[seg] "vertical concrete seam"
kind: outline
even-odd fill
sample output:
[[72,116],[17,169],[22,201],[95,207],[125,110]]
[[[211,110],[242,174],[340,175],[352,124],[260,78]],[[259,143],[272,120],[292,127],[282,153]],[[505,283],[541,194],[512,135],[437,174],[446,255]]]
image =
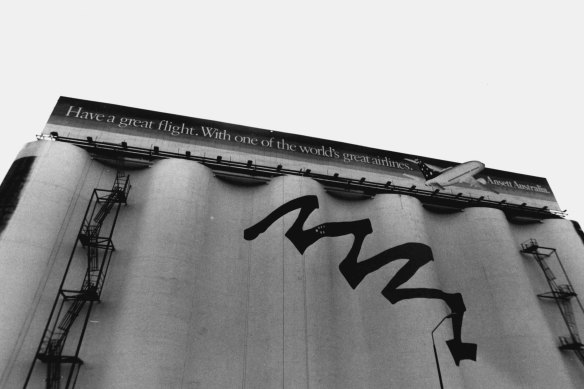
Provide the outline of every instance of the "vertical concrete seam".
[[306,260],[306,256],[304,253],[302,256],[303,284],[304,296],[303,306],[304,304],[304,329],[305,351],[305,360],[306,388],[308,389],[310,388],[309,371],[309,353],[308,330],[308,317],[307,294],[308,294],[307,287],[307,281]]
[[[282,388],[285,389],[285,246],[284,248],[286,236],[282,233],[281,240],[281,247],[282,253],[281,257],[282,265]],[[282,184],[282,204],[285,199],[285,181]],[[284,228],[286,227],[284,221],[282,217],[281,222]]]
[[[304,328],[305,350],[305,360],[306,388],[309,389],[310,385],[309,366],[309,353],[308,330],[308,306],[307,302],[308,298],[307,283],[306,258],[306,255],[304,252],[302,256],[303,284],[304,296],[303,306],[304,312]],[[303,186],[304,180],[302,180],[301,187]]]
[[[187,369],[187,363],[190,359],[192,352],[191,339],[194,339],[193,332],[193,320],[195,308],[195,302],[196,298],[194,284],[193,289],[191,297],[191,305],[189,319],[188,323],[189,325],[187,331],[187,339],[185,343],[185,356],[183,366],[183,370],[181,376],[180,388],[185,388],[184,382]],[[195,274],[196,272],[196,262],[192,261],[195,263]]]
[[[180,389],[185,388],[185,377],[187,369],[187,362],[189,362],[191,358],[192,350],[192,342],[196,337],[193,330],[194,327],[193,322],[194,313],[195,309],[196,293],[196,287],[193,282],[191,292],[190,307],[190,311],[187,330],[186,335],[187,338],[185,342],[185,355],[184,360],[183,367],[180,380]],[[197,262],[193,260],[191,255],[190,260],[192,264],[190,269],[194,268],[194,274],[196,274],[197,270],[196,268]],[[188,191],[191,197],[195,197],[195,192],[191,184]],[[197,209],[197,216],[198,214],[198,207]]]
[[[243,354],[242,377],[242,389],[245,389],[246,385],[247,363],[247,355],[249,332],[249,322],[250,300],[251,289],[250,285],[251,281],[252,253],[252,242],[247,242],[247,281],[246,286],[247,290],[246,297],[245,320],[244,334],[243,347]],[[252,207],[251,214],[252,220],[254,220],[254,207]]]

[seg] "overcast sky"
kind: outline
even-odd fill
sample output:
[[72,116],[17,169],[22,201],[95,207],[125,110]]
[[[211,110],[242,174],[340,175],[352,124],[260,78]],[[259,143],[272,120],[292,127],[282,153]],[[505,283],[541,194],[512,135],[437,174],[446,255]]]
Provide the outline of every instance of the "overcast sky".
[[178,6],[169,0],[154,7],[144,2],[106,1],[87,3],[71,1],[14,2],[1,6],[1,112],[0,173],[3,177],[21,147],[41,132],[59,96],[67,96],[306,135],[457,162],[480,159],[487,167],[547,178],[562,209],[567,209],[569,218],[584,222],[583,185],[580,173],[584,119],[584,4],[580,1],[389,1],[329,2],[225,1],[215,1]]

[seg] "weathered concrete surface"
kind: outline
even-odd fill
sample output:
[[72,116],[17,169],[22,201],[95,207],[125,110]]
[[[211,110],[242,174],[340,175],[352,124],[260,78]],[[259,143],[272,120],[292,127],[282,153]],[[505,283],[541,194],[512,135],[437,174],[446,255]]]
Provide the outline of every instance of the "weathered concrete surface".
[[[321,238],[301,254],[285,235],[300,213],[290,212],[253,240],[244,240],[243,231],[286,202],[307,195],[317,195],[319,204],[303,226],[309,228],[325,223],[370,219],[372,232],[366,236],[358,258],[361,262],[397,245],[415,241],[431,247],[434,259],[420,268],[401,288],[432,288],[463,295],[466,308],[462,330],[462,341],[478,344],[477,361],[464,360],[456,367],[445,342],[453,336],[449,318],[434,332],[445,388],[578,388],[584,384],[584,367],[571,355],[558,350],[557,336],[566,334],[557,307],[536,297],[546,290],[546,281],[534,260],[519,253],[521,241],[535,237],[541,244],[557,248],[577,291],[584,294],[583,246],[568,220],[556,220],[528,226],[510,225],[501,211],[475,207],[454,215],[431,214],[413,197],[381,194],[370,200],[345,201],[330,197],[316,181],[301,177],[280,177],[263,186],[245,187],[219,181],[207,167],[186,160],[162,160],[147,169],[130,172],[132,185],[128,207],[122,208],[114,236],[116,248],[100,304],[95,305],[80,354],[84,362],[76,386],[84,388],[430,388],[439,387],[430,332],[450,310],[442,300],[418,298],[391,303],[380,293],[407,261],[399,259],[367,275],[354,290],[338,269],[356,240],[352,235]],[[94,187],[110,188],[115,171],[88,158],[81,150],[54,142],[38,142],[26,148],[39,156],[19,210],[0,239],[1,261],[0,286],[9,299],[1,299],[0,369],[4,387],[20,387],[31,363],[89,197]],[[38,362],[30,387],[44,387],[44,365]],[[32,246],[30,236],[40,237],[43,247]],[[80,258],[72,272],[82,272],[84,264]]]

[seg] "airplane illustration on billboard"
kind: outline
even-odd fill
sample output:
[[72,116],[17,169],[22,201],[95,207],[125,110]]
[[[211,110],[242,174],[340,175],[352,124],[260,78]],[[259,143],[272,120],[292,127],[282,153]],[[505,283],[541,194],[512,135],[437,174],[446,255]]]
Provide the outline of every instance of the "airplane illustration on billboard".
[[[465,183],[473,187],[479,187],[483,189],[491,191],[498,194],[499,193],[486,185],[486,181],[482,178],[477,179],[473,177],[486,168],[482,162],[476,161],[470,161],[454,166],[445,168],[441,168],[427,164],[422,161],[418,158],[412,159],[405,158],[406,161],[416,164],[424,176],[426,185],[439,188],[444,190],[446,187],[458,184]],[[417,177],[405,174],[403,174],[411,178],[420,179]]]

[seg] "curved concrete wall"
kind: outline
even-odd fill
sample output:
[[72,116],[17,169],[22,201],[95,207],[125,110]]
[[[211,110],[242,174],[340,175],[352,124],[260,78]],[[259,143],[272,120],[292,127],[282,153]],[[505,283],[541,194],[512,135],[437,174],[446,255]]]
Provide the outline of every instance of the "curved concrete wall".
[[570,383],[562,367],[560,353],[542,316],[541,303],[537,298],[523,269],[524,258],[519,253],[519,242],[515,240],[504,214],[499,210],[484,208],[469,208],[445,228],[439,224],[440,220],[436,218],[433,230],[440,243],[434,245],[443,259],[438,261],[439,271],[448,285],[455,287],[463,293],[468,309],[465,335],[480,345],[476,364],[467,363],[463,367],[465,374],[465,387],[482,387],[487,383],[492,387],[569,387]]
[[[100,304],[94,308],[81,351],[84,363],[76,385],[86,388],[322,388],[439,387],[431,331],[451,310],[453,294],[461,292],[465,307],[461,341],[478,344],[477,361],[463,359],[457,366],[445,342],[456,337],[450,317],[434,332],[445,388],[582,387],[584,366],[558,347],[557,337],[565,334],[558,308],[537,298],[538,293],[546,292],[546,282],[535,261],[519,253],[521,241],[532,238],[557,249],[577,291],[584,294],[583,246],[568,220],[549,220],[537,225],[510,225],[501,210],[472,207],[459,214],[442,215],[430,213],[413,197],[381,194],[370,200],[348,201],[330,197],[316,181],[301,177],[280,177],[263,186],[243,187],[220,181],[204,166],[184,160],[162,160],[147,169],[131,172],[132,189],[127,207],[122,208],[114,236],[116,248]],[[33,265],[1,264],[16,280],[0,272],[3,290],[13,298],[2,301],[2,314],[19,321],[3,325],[1,358],[4,383],[23,383],[59,284],[62,269],[79,225],[92,187],[110,187],[115,172],[89,159],[77,149],[63,157],[59,143],[29,145],[39,156],[19,207],[32,215],[16,214],[0,240],[13,256],[30,256],[27,243],[11,247],[14,237],[33,230],[47,242]],[[284,204],[304,196],[316,196],[319,205],[307,217],[302,228],[324,234],[301,250],[286,235],[301,213],[297,208],[278,218],[263,232],[247,241],[243,233]],[[431,249],[431,257],[388,259],[391,249],[410,244]],[[344,274],[338,268],[355,248],[361,232],[363,240],[351,272]],[[331,233],[351,222],[370,220],[371,231]],[[34,199],[42,194],[51,204],[52,216],[34,212]],[[38,362],[31,387],[44,387],[44,366]],[[398,298],[396,290],[385,288],[399,278],[398,291],[414,290],[415,298]],[[357,284],[348,282],[366,264],[377,262]],[[40,160],[53,186],[41,178]],[[65,223],[72,225],[58,232],[48,227]],[[69,172],[49,168],[65,163]]]
[[[38,345],[44,326],[41,320],[35,320],[38,306],[48,315],[68,258],[62,258],[61,248],[73,244],[77,232],[68,233],[72,216],[78,203],[85,208],[89,193],[81,190],[92,162],[85,152],[73,146],[54,142],[35,142],[27,145],[16,158],[35,156],[35,160],[26,183],[21,193],[18,205],[11,217],[7,226],[0,236],[0,330],[0,365],[1,369],[0,382],[4,385],[11,370],[24,368],[18,359],[23,343],[28,343],[29,333]],[[79,229],[77,221],[73,221],[75,229]],[[45,289],[48,282],[50,287]]]

